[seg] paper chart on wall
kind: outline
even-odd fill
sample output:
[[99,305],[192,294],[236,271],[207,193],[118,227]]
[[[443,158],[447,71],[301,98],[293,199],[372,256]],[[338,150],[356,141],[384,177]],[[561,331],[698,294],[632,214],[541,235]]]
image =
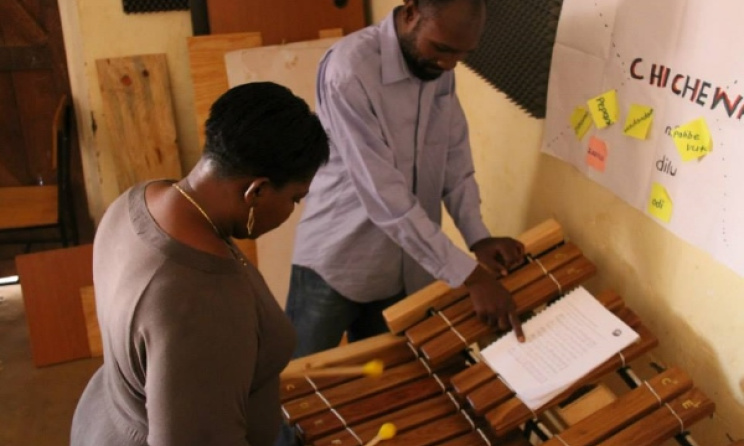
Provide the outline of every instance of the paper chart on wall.
[[744,14],[744,3],[736,0],[709,2],[702,0],[606,0],[599,2],[564,0],[552,59],[545,133],[542,150],[573,165],[591,179],[602,185],[686,241],[706,251],[739,274],[744,275],[744,177],[739,170],[744,164],[744,69],[744,59],[740,55],[740,21]]

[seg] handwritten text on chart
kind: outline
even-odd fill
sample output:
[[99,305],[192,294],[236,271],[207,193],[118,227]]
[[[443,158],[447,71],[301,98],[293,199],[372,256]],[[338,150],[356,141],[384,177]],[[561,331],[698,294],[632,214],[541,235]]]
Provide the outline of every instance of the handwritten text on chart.
[[592,126],[592,122],[590,113],[586,109],[582,107],[577,107],[574,111],[570,118],[571,125],[576,135],[578,140],[582,139]]
[[632,104],[629,111],[623,131],[626,135],[643,140],[647,139],[653,120],[654,110],[650,107],[636,104]]
[[586,102],[588,106],[595,124],[597,128],[601,129],[613,124],[618,120],[619,112],[616,90],[611,90]]
[[673,204],[664,186],[658,183],[653,183],[647,209],[650,214],[663,221],[669,223],[671,220],[673,208]]
[[670,134],[680,154],[683,161],[688,161],[700,158],[708,154],[712,149],[712,140],[710,132],[704,119],[701,118],[670,130]]
[[606,161],[608,154],[607,144],[602,140],[594,136],[590,137],[586,158],[587,165],[601,172],[605,172]]

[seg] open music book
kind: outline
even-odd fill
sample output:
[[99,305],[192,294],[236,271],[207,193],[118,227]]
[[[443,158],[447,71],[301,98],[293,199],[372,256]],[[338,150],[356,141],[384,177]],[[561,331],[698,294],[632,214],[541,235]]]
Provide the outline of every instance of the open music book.
[[526,343],[519,343],[513,333],[507,334],[484,349],[482,355],[485,361],[531,410],[538,409],[589,372],[638,339],[639,335],[600,303],[584,287],[578,287],[523,324],[524,333],[527,339]]

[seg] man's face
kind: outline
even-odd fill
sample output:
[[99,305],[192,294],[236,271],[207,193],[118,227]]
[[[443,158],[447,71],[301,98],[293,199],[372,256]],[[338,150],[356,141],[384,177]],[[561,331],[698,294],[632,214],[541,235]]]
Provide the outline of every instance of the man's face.
[[485,7],[481,1],[474,5],[468,0],[456,0],[444,6],[435,15],[428,11],[421,11],[408,1],[403,8],[403,25],[399,31],[399,41],[404,58],[412,74],[424,81],[436,80],[444,71],[450,70],[476,48],[483,30],[485,19]]

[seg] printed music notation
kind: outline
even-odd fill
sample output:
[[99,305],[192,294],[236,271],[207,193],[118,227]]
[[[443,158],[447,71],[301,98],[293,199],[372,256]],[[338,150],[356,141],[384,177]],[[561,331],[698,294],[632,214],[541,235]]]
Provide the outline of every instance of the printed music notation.
[[583,286],[572,291],[525,323],[523,327],[527,339],[526,343],[519,343],[511,332],[482,350],[483,359],[505,382],[527,406],[534,410],[542,406],[585,375],[640,338],[635,331],[602,305]]

